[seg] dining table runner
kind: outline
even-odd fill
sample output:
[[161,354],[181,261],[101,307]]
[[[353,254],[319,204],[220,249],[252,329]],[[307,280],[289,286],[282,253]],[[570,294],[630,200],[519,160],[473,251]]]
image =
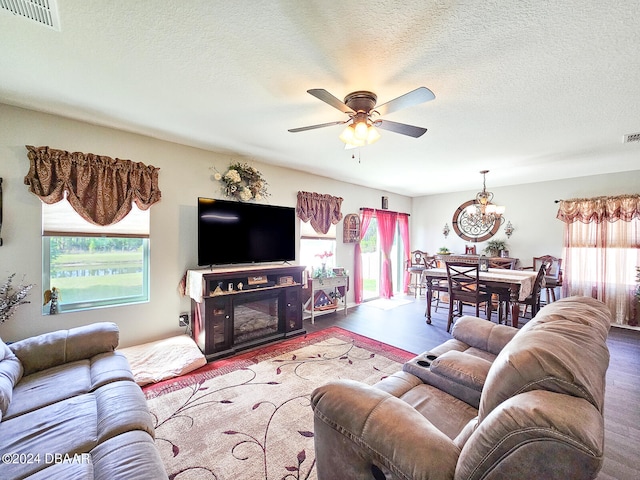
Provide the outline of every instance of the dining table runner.
[[[493,268],[489,268],[488,271],[479,271],[479,279],[480,283],[489,282],[503,283],[507,285],[518,285],[518,300],[523,301],[532,293],[537,273],[532,271],[516,270]],[[446,279],[447,277],[447,272],[446,268],[432,268],[424,271],[423,274],[428,277]]]

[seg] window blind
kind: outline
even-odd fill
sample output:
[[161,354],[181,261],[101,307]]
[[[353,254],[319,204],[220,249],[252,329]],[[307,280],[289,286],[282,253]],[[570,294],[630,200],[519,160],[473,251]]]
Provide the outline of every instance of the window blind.
[[85,220],[76,212],[66,198],[53,204],[42,203],[42,236],[88,236],[111,237],[126,237],[149,238],[150,209],[141,210],[133,203],[131,212],[123,219],[115,224],[107,226],[101,226],[95,225]]

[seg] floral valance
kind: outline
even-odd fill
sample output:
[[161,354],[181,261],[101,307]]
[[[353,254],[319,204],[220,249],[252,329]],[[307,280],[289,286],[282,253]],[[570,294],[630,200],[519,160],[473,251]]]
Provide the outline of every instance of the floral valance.
[[161,193],[158,187],[158,168],[129,160],[114,159],[89,153],[70,152],[43,147],[26,146],[30,163],[30,169],[24,180],[25,185],[45,203],[52,204],[62,200],[66,192],[67,199],[76,212],[91,223],[104,226],[119,222],[130,212],[133,201],[140,209],[145,210],[161,199]]
[[609,196],[565,200],[559,201],[559,209],[556,217],[566,223],[572,223],[578,221],[584,223],[601,223],[605,221],[613,222],[618,220],[629,221],[633,219],[640,219],[640,195],[636,194],[631,195]]
[[341,204],[344,198],[323,194],[299,191],[297,195],[297,203],[296,212],[298,217],[305,222],[309,222],[316,232],[326,234],[332,224],[336,224],[342,219]]

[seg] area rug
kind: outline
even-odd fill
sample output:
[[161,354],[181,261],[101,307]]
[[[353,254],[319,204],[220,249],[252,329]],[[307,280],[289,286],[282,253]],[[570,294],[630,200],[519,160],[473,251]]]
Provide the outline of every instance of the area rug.
[[170,479],[181,480],[209,479],[218,480],[251,480],[316,479],[313,441],[313,414],[310,404],[310,395],[314,388],[335,379],[350,379],[372,384],[399,370],[402,364],[416,355],[332,326],[325,330],[299,337],[229,359],[214,362],[181,378],[154,384],[144,389],[155,424],[157,445]]
[[383,298],[365,302],[362,303],[362,305],[376,308],[384,310],[388,310],[404,305],[411,303],[414,300],[410,300],[391,297],[393,298],[387,299]]

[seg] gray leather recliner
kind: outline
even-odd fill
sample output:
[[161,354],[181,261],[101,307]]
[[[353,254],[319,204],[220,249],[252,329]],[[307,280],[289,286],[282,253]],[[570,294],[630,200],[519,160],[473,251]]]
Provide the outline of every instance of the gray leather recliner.
[[604,445],[603,403],[609,355],[606,343],[611,316],[607,307],[599,301],[584,297],[569,297],[546,306],[520,330],[492,324],[486,320],[473,317],[459,319],[453,331],[453,339],[407,363],[404,369],[372,386],[345,380],[330,383],[316,389],[312,395],[315,423],[315,443],[318,479],[512,479],[516,478],[557,479],[594,479],[602,465]]

